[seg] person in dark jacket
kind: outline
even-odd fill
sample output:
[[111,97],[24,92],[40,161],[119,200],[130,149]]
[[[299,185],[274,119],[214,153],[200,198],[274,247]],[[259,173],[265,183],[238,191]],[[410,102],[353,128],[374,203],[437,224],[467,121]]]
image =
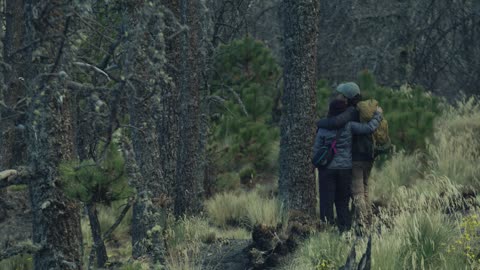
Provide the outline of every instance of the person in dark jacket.
[[[351,226],[351,213],[348,206],[351,197],[352,177],[352,152],[353,134],[371,134],[377,129],[382,119],[380,107],[377,111],[371,121],[367,123],[348,122],[342,127],[338,129],[338,135],[336,145],[336,153],[331,161],[326,168],[319,169],[320,212],[321,219],[328,222],[333,222],[333,205],[335,204],[337,215],[338,228],[342,231],[348,230]],[[337,131],[322,128],[318,128],[313,149],[313,153],[317,152],[324,142],[324,138],[333,137],[337,136]],[[332,119],[344,112],[347,108],[347,104],[344,100],[336,99],[331,102],[329,106],[329,110],[327,119]]]
[[[352,152],[352,185],[351,189],[352,193],[354,212],[354,219],[357,226],[356,229],[358,234],[364,234],[371,224],[372,212],[368,194],[368,181],[374,161],[374,148],[373,139],[371,134],[353,135]],[[357,84],[351,82],[340,84],[336,89],[338,94],[337,99],[343,100],[347,102],[349,106],[344,112],[335,116],[317,121],[317,128],[331,130],[335,130],[342,127],[351,121],[360,122],[359,112],[356,108],[357,103],[361,100],[360,89]]]

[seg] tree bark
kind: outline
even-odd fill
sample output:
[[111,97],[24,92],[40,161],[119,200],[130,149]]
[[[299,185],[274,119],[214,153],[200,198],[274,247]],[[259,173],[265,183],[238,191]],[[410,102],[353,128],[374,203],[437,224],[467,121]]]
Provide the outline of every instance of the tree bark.
[[179,8],[177,16],[181,24],[188,27],[188,31],[184,31],[181,35],[180,44],[180,60],[178,84],[180,93],[180,107],[179,128],[180,138],[179,143],[176,176],[176,189],[175,212],[176,216],[181,216],[185,214],[194,214],[199,212],[202,208],[201,204],[203,193],[203,176],[200,158],[200,108],[201,66],[200,36],[201,34],[199,10],[202,10],[200,1],[195,1],[191,3],[187,0],[179,0]]
[[24,116],[22,112],[24,108],[21,103],[17,105],[24,97],[25,93],[22,81],[18,78],[24,76],[23,71],[23,67],[25,64],[24,54],[18,53],[14,53],[23,46],[25,30],[24,11],[24,0],[17,1],[6,1],[5,10],[6,25],[3,43],[3,59],[10,67],[5,73],[5,83],[7,87],[6,91],[0,98],[5,104],[7,108],[1,116],[0,124],[2,132],[0,142],[0,169],[14,168],[25,163],[26,155],[25,151],[26,147],[24,141],[24,128],[15,128],[16,126],[23,127],[24,123]]
[[[164,80],[160,88],[160,103],[157,122],[158,140],[158,144],[160,148],[160,167],[163,183],[163,188],[159,190],[167,194],[171,201],[174,202],[175,192],[175,181],[177,166],[179,131],[178,127],[179,123],[178,113],[179,97],[179,87],[178,83],[180,54],[180,43],[179,26],[178,21],[174,14],[177,14],[178,6],[178,0],[162,0],[161,3],[168,11],[164,13],[165,19],[165,27],[163,32],[166,37],[165,42],[165,56],[167,64],[164,68],[166,74],[169,80]],[[174,204],[172,203],[167,206],[169,211],[173,210]]]
[[280,162],[279,197],[288,209],[311,213],[315,211],[315,184],[314,171],[310,160],[315,128],[314,120],[315,102],[316,45],[319,4],[318,0],[283,0],[282,7],[283,14],[284,40],[284,92],[282,100],[283,107],[281,123]]
[[[70,14],[67,9],[71,6],[68,1],[55,0],[47,1],[25,0],[26,35],[25,44],[30,46],[27,50],[27,58],[31,64],[26,69],[27,95],[31,100],[27,116],[27,126],[29,130],[27,141],[29,157],[28,161],[33,170],[34,176],[29,186],[33,218],[33,243],[42,247],[34,256],[34,269],[69,269],[75,270],[82,269],[82,239],[80,223],[79,205],[66,197],[57,186],[59,182],[59,176],[58,169],[60,162],[74,158],[74,126],[71,95],[66,89],[65,81],[59,76],[45,76],[39,80],[39,74],[46,73],[55,74],[61,71],[68,72],[65,62],[68,51],[67,35],[69,31]],[[41,63],[37,61],[33,62],[33,50],[44,50],[45,58]],[[32,41],[51,34],[61,35],[61,39],[50,39],[33,45]],[[48,5],[46,12],[39,17],[34,17],[34,10],[42,10]]]
[[[171,115],[163,116],[164,110],[169,110],[173,107],[163,108],[162,94],[169,94],[162,91],[161,87],[166,79],[162,76],[163,66],[163,59],[156,59],[163,56],[165,50],[163,36],[164,23],[160,6],[156,4],[149,6],[137,7],[130,22],[129,37],[125,59],[123,66],[124,78],[135,76],[138,80],[126,80],[126,89],[131,130],[132,148],[128,143],[124,144],[127,168],[133,186],[137,192],[136,200],[133,206],[132,229],[132,257],[137,258],[145,256],[155,263],[165,261],[166,250],[163,239],[163,232],[166,226],[166,209],[168,208],[170,180],[160,166],[165,163],[168,156],[171,152],[161,152],[165,149],[168,150],[172,149],[171,145],[161,147],[159,137],[166,134],[158,131],[157,116],[168,123]],[[151,52],[154,57],[144,52]],[[168,132],[167,139],[172,134]],[[143,16],[142,20],[136,19]]]

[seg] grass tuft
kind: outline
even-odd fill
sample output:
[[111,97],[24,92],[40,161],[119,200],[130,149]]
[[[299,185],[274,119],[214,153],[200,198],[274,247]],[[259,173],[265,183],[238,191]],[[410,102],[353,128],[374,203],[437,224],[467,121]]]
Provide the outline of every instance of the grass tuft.
[[244,225],[250,227],[259,224],[263,224],[271,226],[275,226],[281,222],[282,217],[280,204],[278,202],[275,198],[262,197],[259,191],[255,190],[250,192],[234,192],[218,194],[205,203],[208,216],[215,225],[222,227],[226,227],[230,225]]

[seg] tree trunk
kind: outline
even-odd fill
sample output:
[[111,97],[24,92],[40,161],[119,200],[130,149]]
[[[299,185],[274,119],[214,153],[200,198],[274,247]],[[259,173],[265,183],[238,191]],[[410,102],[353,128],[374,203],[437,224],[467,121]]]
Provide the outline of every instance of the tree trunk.
[[[175,180],[177,168],[177,164],[179,133],[178,127],[179,123],[178,114],[179,97],[178,93],[179,91],[178,80],[179,74],[178,65],[180,57],[180,39],[177,18],[173,15],[177,13],[178,7],[178,0],[162,0],[161,2],[164,7],[169,9],[170,12],[165,12],[165,27],[163,31],[164,35],[171,38],[165,39],[165,57],[168,64],[163,68],[170,80],[166,80],[161,86],[160,93],[160,104],[157,123],[158,139],[158,143],[160,147],[160,162],[159,166],[161,171],[163,183],[165,189],[164,191],[173,203],[175,195]],[[170,203],[167,207],[172,212],[174,204]]]
[[102,268],[104,267],[108,259],[106,248],[102,237],[100,224],[98,218],[96,207],[95,203],[89,203],[86,205],[88,214],[92,236],[94,243],[93,249],[95,250],[97,262],[97,267]]
[[282,100],[283,107],[281,123],[280,162],[279,196],[287,208],[311,213],[315,211],[315,184],[314,171],[310,161],[315,129],[314,116],[315,104],[316,38],[317,38],[318,0],[282,0],[284,36],[284,92]]
[[197,213],[202,209],[201,203],[203,194],[203,182],[202,163],[200,159],[200,108],[201,66],[201,53],[200,46],[201,42],[200,38],[201,34],[200,19],[199,13],[201,9],[201,1],[195,1],[189,4],[189,0],[179,0],[179,8],[177,16],[181,24],[188,27],[188,31],[184,31],[181,35],[180,46],[181,53],[180,60],[178,84],[180,93],[180,108],[179,131],[180,135],[176,175],[176,189],[175,214],[178,216]]
[[[71,4],[60,0],[43,1],[25,0],[26,35],[25,44],[30,46],[27,50],[27,59],[31,62],[26,71],[27,95],[31,100],[27,115],[28,139],[28,161],[34,172],[34,176],[29,186],[33,218],[33,242],[43,247],[34,256],[34,269],[73,269],[82,269],[82,242],[79,209],[79,205],[73,201],[66,198],[60,189],[56,187],[59,183],[58,169],[60,162],[74,158],[74,148],[72,98],[65,86],[61,76],[44,76],[39,79],[39,74],[45,73],[54,74],[60,72],[69,72],[64,64],[68,49],[67,34],[69,30],[69,21],[67,9]],[[44,50],[46,58],[41,63],[37,61],[33,63],[32,52],[39,49]],[[50,35],[62,36],[62,38],[48,39],[32,46],[32,41]],[[34,10],[43,10],[48,5],[48,12],[39,17],[34,17]]]
[[[0,142],[0,169],[14,168],[25,163],[25,138],[23,137],[24,131],[24,116],[20,112],[23,106],[16,106],[19,101],[25,96],[23,85],[19,77],[23,77],[23,67],[25,63],[24,54],[15,52],[23,46],[25,29],[24,12],[24,4],[23,0],[17,1],[6,1],[5,12],[6,21],[5,36],[3,42],[3,58],[6,63],[10,65],[10,70],[4,72],[5,76],[5,83],[7,86],[6,92],[0,97],[8,108],[1,116],[0,124],[2,132]],[[20,128],[15,128],[17,124]]]
[[[162,92],[161,87],[167,79],[162,76],[163,63],[145,53],[145,51],[150,52],[155,56],[162,56],[165,50],[163,36],[164,22],[159,4],[136,7],[130,22],[129,37],[125,59],[123,67],[124,77],[128,78],[134,72],[138,80],[126,82],[126,90],[128,102],[128,110],[130,118],[131,134],[133,149],[126,143],[124,149],[126,158],[127,170],[130,176],[132,186],[137,190],[137,196],[133,207],[132,230],[132,256],[136,258],[146,256],[155,263],[164,263],[166,250],[163,239],[163,232],[166,226],[166,210],[168,206],[170,181],[174,177],[169,177],[160,166],[165,164],[172,146],[158,145],[162,140],[169,137],[173,133],[160,133],[157,128],[157,116],[168,123],[172,115],[162,115],[173,108],[169,102],[167,108],[163,108],[162,94],[174,94]],[[137,20],[141,15],[144,20]],[[165,148],[168,152],[162,152]],[[165,141],[170,145],[172,142]]]

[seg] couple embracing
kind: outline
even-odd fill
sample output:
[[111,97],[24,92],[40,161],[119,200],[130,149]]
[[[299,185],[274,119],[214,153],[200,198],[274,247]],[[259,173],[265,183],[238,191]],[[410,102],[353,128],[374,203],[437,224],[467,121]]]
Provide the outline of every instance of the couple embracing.
[[360,88],[353,82],[341,83],[336,89],[336,96],[329,104],[328,116],[317,122],[317,133],[313,149],[313,162],[318,171],[320,198],[320,216],[322,220],[330,223],[334,223],[334,215],[333,206],[335,205],[337,216],[337,225],[341,231],[348,231],[354,224],[357,234],[365,234],[372,220],[371,206],[368,197],[368,180],[374,161],[374,145],[372,133],[378,128],[382,120],[382,108],[377,107],[371,119],[367,122],[360,123],[360,113],[356,105],[361,101]]

